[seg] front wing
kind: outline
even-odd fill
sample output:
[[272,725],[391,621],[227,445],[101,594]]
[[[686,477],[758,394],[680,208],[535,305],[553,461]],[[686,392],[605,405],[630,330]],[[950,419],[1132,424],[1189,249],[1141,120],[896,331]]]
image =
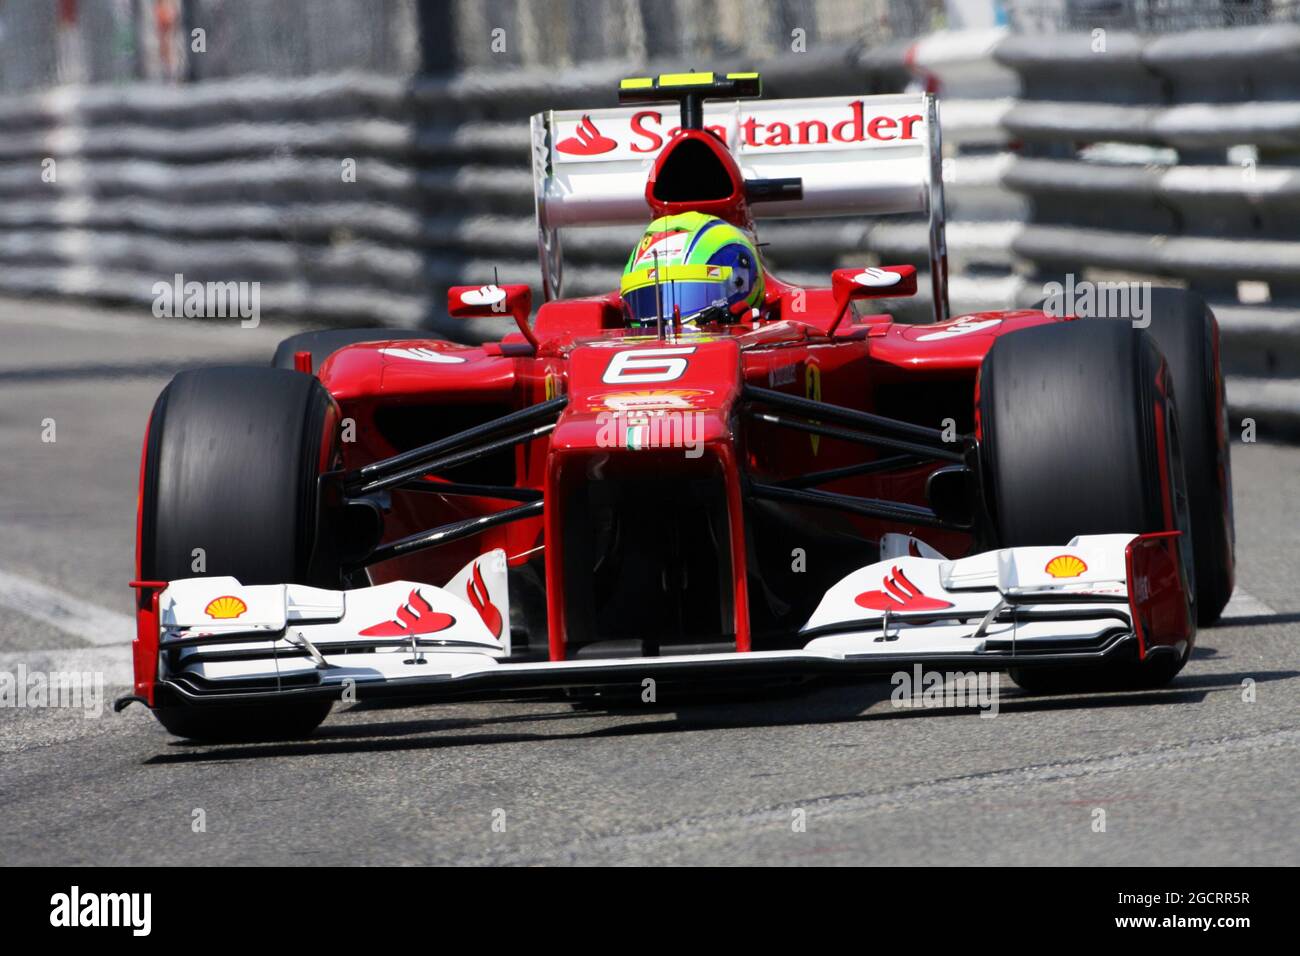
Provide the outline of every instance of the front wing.
[[935,669],[976,671],[1095,664],[1117,656],[1184,655],[1195,634],[1174,534],[1081,536],[1064,547],[1025,547],[987,552],[958,560],[907,553],[858,569],[831,588],[798,636],[800,649],[543,662],[508,661],[508,601],[500,555],[485,555],[442,588],[405,581],[341,592],[294,585],[244,586],[233,578],[192,578],[158,585],[150,601],[143,601],[136,650],[136,695],[147,703],[232,704],[301,698],[426,701],[568,691],[586,687],[642,687],[647,679],[672,685],[794,680],[809,676],[889,674],[918,664]]

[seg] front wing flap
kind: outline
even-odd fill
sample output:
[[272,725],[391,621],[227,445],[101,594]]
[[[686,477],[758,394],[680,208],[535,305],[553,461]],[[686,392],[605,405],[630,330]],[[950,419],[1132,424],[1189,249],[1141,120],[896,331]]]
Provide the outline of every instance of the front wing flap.
[[649,679],[688,682],[784,679],[827,674],[888,674],[916,663],[976,670],[1095,663],[1119,653],[1183,652],[1195,635],[1175,541],[1170,534],[1084,536],[1063,547],[1002,549],[952,561],[936,556],[902,555],[855,570],[831,588],[800,634],[801,649],[569,661],[511,662],[500,633],[509,608],[492,606],[492,590],[482,589],[490,609],[481,607],[463,572],[445,588],[402,581],[342,592],[290,585],[247,587],[232,578],[195,578],[169,583],[157,600],[157,674],[137,674],[137,693],[153,704],[154,683],[171,698],[197,704],[294,697],[445,699],[637,684]]

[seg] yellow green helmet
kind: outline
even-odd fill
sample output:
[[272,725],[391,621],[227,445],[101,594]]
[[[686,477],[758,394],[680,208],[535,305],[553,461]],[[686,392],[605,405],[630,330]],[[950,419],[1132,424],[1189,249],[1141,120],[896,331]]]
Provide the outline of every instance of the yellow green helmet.
[[747,232],[717,217],[691,212],[657,218],[649,226],[627,260],[620,287],[626,319],[632,328],[654,325],[660,316],[671,320],[677,307],[683,322],[690,322],[707,309],[718,307],[734,315],[762,304],[764,285],[763,273],[754,240]]

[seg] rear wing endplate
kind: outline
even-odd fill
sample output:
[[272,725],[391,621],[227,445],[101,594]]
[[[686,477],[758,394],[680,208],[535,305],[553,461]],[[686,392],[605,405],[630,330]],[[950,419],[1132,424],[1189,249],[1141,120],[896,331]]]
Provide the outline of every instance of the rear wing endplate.
[[[931,273],[937,321],[947,317],[947,269],[938,110],[934,95],[891,94],[780,100],[743,100],[704,103],[704,125],[725,140],[746,180],[800,178],[802,198],[771,201],[752,206],[755,218],[858,216],[919,212],[928,215]],[[531,117],[534,190],[544,293],[548,301],[561,295],[562,260],[559,230],[564,227],[646,223],[649,215],[644,192],[651,165],[678,128],[677,107],[672,104],[637,104],[601,110],[544,112]]]

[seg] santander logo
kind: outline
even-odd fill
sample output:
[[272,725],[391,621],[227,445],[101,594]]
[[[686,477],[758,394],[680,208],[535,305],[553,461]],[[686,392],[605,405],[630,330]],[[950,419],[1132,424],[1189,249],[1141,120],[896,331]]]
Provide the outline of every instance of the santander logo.
[[[925,137],[925,116],[897,104],[880,106],[862,98],[846,98],[838,102],[809,103],[772,101],[738,109],[732,105],[718,105],[705,111],[705,128],[716,134],[734,153],[756,154],[890,147],[916,143]],[[572,131],[554,144],[555,156],[562,161],[596,161],[650,158],[681,132],[672,110],[652,107],[629,113],[597,113],[608,136],[594,123],[591,113],[583,113],[580,120],[562,116],[556,136]]]
[[358,632],[363,636],[390,637],[404,637],[429,634],[445,630],[456,623],[453,616],[435,611],[419,590],[415,589],[411,591],[406,602],[397,609],[395,619],[378,623]]
[[863,592],[856,597],[855,603],[866,609],[895,612],[940,610],[953,607],[952,603],[927,596],[912,582],[906,576],[898,566],[893,566],[889,575],[882,580],[883,590],[878,590]]
[[[921,114],[867,116],[862,99],[847,104],[847,112],[830,111],[811,113],[783,111],[779,114],[742,115],[736,126],[738,144],[730,143],[726,126],[712,125],[706,126],[732,148],[738,146],[746,151],[824,146],[863,144],[871,145],[915,141],[925,120]],[[664,117],[661,111],[650,109],[633,114],[629,121],[632,153],[656,153],[666,141],[681,132],[679,126],[663,129]]]
[[899,283],[903,277],[900,273],[869,267],[853,277],[855,283],[864,287],[873,288],[890,287]]
[[601,134],[589,115],[585,115],[575,130],[575,135],[559,141],[555,147],[557,151],[571,155],[586,156],[598,155],[611,151],[619,144],[614,140]]

